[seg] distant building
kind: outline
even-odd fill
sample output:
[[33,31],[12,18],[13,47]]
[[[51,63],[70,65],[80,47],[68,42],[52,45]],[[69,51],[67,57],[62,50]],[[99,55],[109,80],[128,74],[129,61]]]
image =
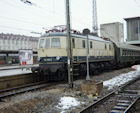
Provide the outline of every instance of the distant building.
[[127,25],[127,43],[129,44],[140,45],[140,17],[133,17],[131,18],[125,18]]
[[2,50],[6,51],[4,50],[11,51],[16,51],[20,49],[32,49],[33,51],[37,51],[38,39],[37,37],[32,37],[21,35],[7,34],[1,33],[0,36],[0,51]]
[[124,42],[124,30],[123,23],[117,22],[113,23],[101,24],[100,27],[100,31],[101,37],[110,39],[111,41],[116,42]]

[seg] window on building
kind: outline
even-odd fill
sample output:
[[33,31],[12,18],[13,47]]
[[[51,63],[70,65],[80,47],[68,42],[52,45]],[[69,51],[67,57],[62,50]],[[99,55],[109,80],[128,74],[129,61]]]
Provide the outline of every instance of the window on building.
[[90,48],[93,48],[92,41],[90,41]]
[[46,39],[46,48],[50,48],[50,39],[48,39],[50,38]]
[[52,48],[60,48],[60,38],[53,38],[52,41],[52,45],[51,43]]
[[135,33],[138,34],[138,27],[136,27]]
[[10,44],[10,40],[8,38],[8,46]]
[[29,44],[27,39],[26,42],[26,49],[29,49]]
[[75,40],[76,39],[72,38],[72,43],[74,49],[75,47]]
[[[40,41],[39,48],[44,48],[44,39],[41,39]],[[29,47],[28,48],[29,50]]]
[[18,45],[18,40],[16,40],[16,45]]
[[3,39],[3,44],[5,44],[5,39]]
[[82,40],[82,47],[85,48],[85,40]]
[[0,49],[1,51],[1,46],[2,46],[1,42],[1,38],[0,41]]
[[12,43],[13,45],[15,42],[13,38]]

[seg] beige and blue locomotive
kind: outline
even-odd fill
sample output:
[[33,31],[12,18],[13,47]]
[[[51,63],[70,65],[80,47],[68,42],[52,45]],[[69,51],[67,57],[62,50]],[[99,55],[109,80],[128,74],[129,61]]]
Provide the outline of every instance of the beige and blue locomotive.
[[[40,60],[39,61],[40,64],[39,65],[41,75],[42,75],[48,79],[64,79],[67,77],[67,34],[64,32],[51,32],[53,33],[49,33],[41,37],[39,41],[39,45],[38,56]],[[110,66],[114,63],[115,57],[115,53],[114,44],[110,41],[104,40],[101,38],[94,36],[89,35],[88,38],[90,39],[88,40],[89,46],[89,61],[90,73],[92,74],[97,72],[97,70],[100,71],[108,66]],[[87,42],[87,37],[83,35],[75,34],[71,34],[72,41],[72,45],[73,63],[74,75],[85,75],[86,71],[86,60]]]

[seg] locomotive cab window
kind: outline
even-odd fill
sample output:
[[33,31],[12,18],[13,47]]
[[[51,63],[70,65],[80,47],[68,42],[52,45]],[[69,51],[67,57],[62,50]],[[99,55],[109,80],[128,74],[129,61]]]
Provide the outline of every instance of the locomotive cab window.
[[60,38],[52,38],[52,45],[51,43],[52,48],[60,48]]
[[50,38],[46,39],[46,48],[50,48],[50,39],[48,39]]
[[[44,39],[41,39],[40,41],[39,48],[44,48]],[[17,42],[16,43],[17,45]]]
[[85,48],[85,40],[82,40],[82,47]]

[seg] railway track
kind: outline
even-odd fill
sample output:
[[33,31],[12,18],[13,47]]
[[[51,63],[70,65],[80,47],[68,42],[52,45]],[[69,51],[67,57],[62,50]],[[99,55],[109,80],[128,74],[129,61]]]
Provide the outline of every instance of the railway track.
[[133,107],[138,100],[140,100],[140,88],[139,83],[140,85],[140,78],[136,78],[138,79],[133,80],[114,91],[107,95],[102,98],[96,102],[95,102],[86,108],[79,112],[82,113],[127,113],[131,110],[132,110]]
[[37,83],[33,83],[21,86],[7,89],[3,90],[0,90],[0,100],[3,101],[2,99],[6,97],[12,96],[18,94],[26,92],[35,90],[43,88],[48,87],[52,85],[52,83],[40,82],[35,82]]

